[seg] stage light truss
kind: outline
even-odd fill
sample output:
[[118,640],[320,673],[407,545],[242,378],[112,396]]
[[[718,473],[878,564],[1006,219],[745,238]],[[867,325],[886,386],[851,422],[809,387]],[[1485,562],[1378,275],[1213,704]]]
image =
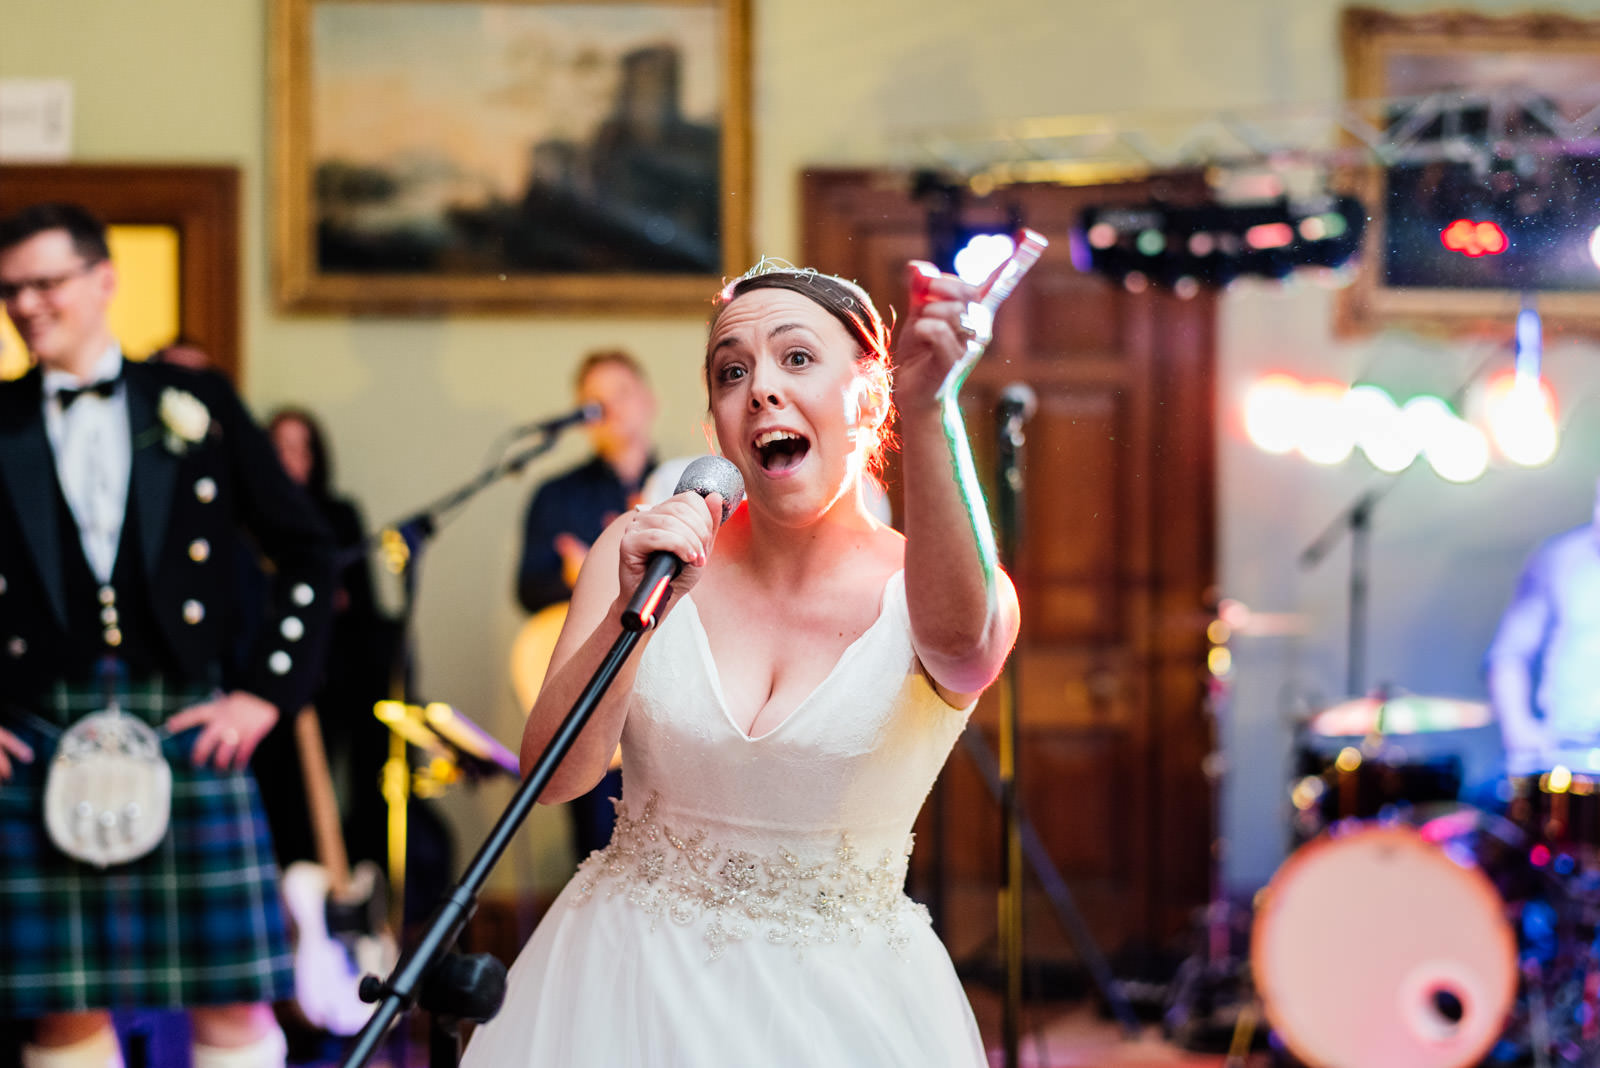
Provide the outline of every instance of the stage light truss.
[[1158,172],[1206,168],[1247,169],[1303,167],[1321,171],[1366,164],[1388,166],[1434,162],[1468,163],[1486,172],[1502,162],[1543,155],[1600,155],[1600,85],[1555,101],[1534,90],[1514,88],[1443,93],[1329,105],[1207,112],[1175,112],[1039,117],[972,127],[933,128],[908,132],[899,138],[910,166],[935,167],[964,178],[979,195],[1000,186],[1026,182],[1089,184],[1131,179]]

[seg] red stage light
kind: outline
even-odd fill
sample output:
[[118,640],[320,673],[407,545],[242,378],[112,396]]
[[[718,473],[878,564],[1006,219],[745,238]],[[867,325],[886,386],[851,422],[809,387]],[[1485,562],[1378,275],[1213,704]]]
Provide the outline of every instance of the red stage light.
[[1295,232],[1288,223],[1277,222],[1260,224],[1248,228],[1245,236],[1247,244],[1253,248],[1263,250],[1288,246],[1294,241]]
[[1503,230],[1493,221],[1478,221],[1462,218],[1451,222],[1441,233],[1441,243],[1448,249],[1473,258],[1485,255],[1497,255],[1509,248],[1509,241]]

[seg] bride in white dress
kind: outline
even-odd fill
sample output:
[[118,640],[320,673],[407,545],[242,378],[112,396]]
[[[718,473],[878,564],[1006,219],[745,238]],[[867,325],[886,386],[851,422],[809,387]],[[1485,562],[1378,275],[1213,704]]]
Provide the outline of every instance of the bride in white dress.
[[[620,739],[626,772],[614,840],[584,862],[516,960],[500,1015],[473,1036],[466,1066],[662,1066],[975,1066],[987,1063],[975,1023],[946,951],[903,888],[913,821],[980,692],[997,677],[1019,629],[1015,592],[974,525],[988,522],[974,491],[954,473],[968,445],[935,394],[968,339],[961,313],[979,291],[948,274],[930,282],[908,311],[890,374],[887,332],[867,296],[851,283],[813,272],[760,266],[722,291],[710,327],[705,374],[720,450],[743,474],[747,502],[721,523],[721,499],[686,493],[612,523],[590,552],[521,747],[525,766],[540,753],[620,631],[619,616],[651,552],[670,551],[686,562],[662,621],[627,662],[540,800],[558,803],[597,783]],[[898,409],[905,536],[872,518],[861,499],[861,474],[878,456]]]

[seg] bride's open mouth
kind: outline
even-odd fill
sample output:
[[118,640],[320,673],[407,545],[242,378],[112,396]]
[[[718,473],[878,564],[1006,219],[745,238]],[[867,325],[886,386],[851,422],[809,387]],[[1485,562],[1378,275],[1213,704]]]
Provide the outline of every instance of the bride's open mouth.
[[770,430],[757,435],[752,444],[761,467],[769,473],[783,473],[794,469],[805,459],[810,447],[809,441],[803,436],[793,431],[785,430]]

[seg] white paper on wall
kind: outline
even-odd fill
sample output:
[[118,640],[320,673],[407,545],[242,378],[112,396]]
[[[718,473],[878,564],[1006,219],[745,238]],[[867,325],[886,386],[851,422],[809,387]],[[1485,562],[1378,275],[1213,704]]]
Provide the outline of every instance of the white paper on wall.
[[70,159],[72,146],[73,94],[71,82],[64,79],[0,78],[0,162],[62,162]]

